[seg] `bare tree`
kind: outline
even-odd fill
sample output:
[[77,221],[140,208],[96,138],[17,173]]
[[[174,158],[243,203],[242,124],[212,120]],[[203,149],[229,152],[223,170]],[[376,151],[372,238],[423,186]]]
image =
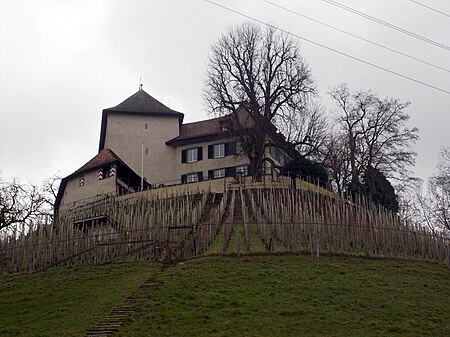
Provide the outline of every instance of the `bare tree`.
[[47,179],[42,183],[41,191],[41,195],[44,201],[42,209],[42,213],[47,216],[48,216],[50,221],[54,221],[54,205],[58,192],[61,181],[62,178],[59,175],[55,174]]
[[421,214],[420,208],[421,206],[418,201],[421,194],[422,179],[416,178],[408,183],[402,186],[401,190],[397,192],[399,203],[399,215],[403,222],[407,226],[416,225],[422,223]]
[[397,99],[387,98],[382,99],[369,91],[361,91],[351,94],[346,84],[341,84],[329,92],[340,108],[336,111],[337,119],[348,140],[348,157],[352,183],[358,184],[369,166],[381,171],[387,178],[398,179],[400,175],[404,173],[408,166],[414,164],[416,153],[410,149],[418,138],[418,128],[407,128],[407,123],[410,118],[406,110],[410,102],[401,102]]
[[304,157],[308,157],[320,162],[327,150],[327,143],[329,139],[329,123],[323,107],[315,102],[310,102],[302,114],[297,114],[293,116],[287,116],[285,122],[279,125],[278,129],[285,137],[287,142],[293,145],[296,152],[292,155],[294,156],[298,154]]
[[0,180],[0,230],[12,226],[19,224],[25,224],[29,225],[41,217],[48,217],[51,222],[53,214],[53,205],[60,179],[59,177],[55,176],[45,181],[42,186],[31,184],[28,185],[20,183],[16,178],[10,181],[4,180]]
[[[265,148],[278,137],[277,131],[287,132],[283,138],[294,136],[295,132],[290,126],[299,125],[308,108],[308,103],[311,97],[316,91],[309,69],[300,54],[297,42],[288,35],[280,32],[272,27],[264,28],[252,23],[244,23],[227,31],[221,38],[212,45],[205,82],[204,99],[208,109],[214,114],[221,116],[230,115],[229,131],[231,136],[238,139],[241,143],[244,154],[248,157],[255,179],[260,180],[262,173],[262,165],[265,159]],[[242,118],[237,112],[243,104],[246,108],[250,120]],[[302,143],[306,143],[307,139],[297,139],[294,146]],[[302,136],[305,132],[297,132],[297,137]],[[283,142],[275,142],[275,146]]]
[[342,196],[346,186],[350,183],[351,177],[349,155],[348,137],[342,133],[337,133],[335,134],[331,134],[326,143],[325,148],[326,150],[323,157],[323,165],[328,168],[329,175],[333,188],[338,194]]
[[448,236],[450,229],[450,146],[442,148],[437,166],[438,172],[434,175],[430,177],[426,183],[419,179],[410,179],[402,184],[404,189],[400,191],[400,215],[405,222],[422,226],[433,232],[438,231],[446,231]]
[[436,226],[450,231],[450,146],[442,148],[437,168],[438,168],[438,173],[430,178],[428,182],[428,189],[430,201],[429,207],[430,217],[432,217]]
[[0,187],[0,229],[8,227],[15,224],[25,223],[35,218],[39,214],[44,201],[37,186],[33,185],[28,187],[22,185],[15,179],[9,182],[2,180]]

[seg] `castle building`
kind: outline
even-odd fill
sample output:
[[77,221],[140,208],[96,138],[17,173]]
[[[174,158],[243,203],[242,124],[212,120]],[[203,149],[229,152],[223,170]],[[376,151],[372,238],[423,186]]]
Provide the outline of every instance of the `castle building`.
[[[214,118],[191,123],[183,123],[184,114],[169,108],[161,103],[141,89],[117,106],[103,110],[98,154],[75,172],[62,179],[61,185],[55,204],[57,209],[61,206],[83,201],[103,195],[118,195],[161,186],[192,183],[208,179],[216,179],[233,176],[239,173],[244,176],[249,174],[249,160],[241,151],[239,142],[231,138],[226,128],[226,117]],[[242,124],[251,128],[253,122],[243,106],[236,111]],[[284,163],[287,156],[276,148],[269,155],[280,164]],[[267,169],[271,172],[270,164],[266,163]]]

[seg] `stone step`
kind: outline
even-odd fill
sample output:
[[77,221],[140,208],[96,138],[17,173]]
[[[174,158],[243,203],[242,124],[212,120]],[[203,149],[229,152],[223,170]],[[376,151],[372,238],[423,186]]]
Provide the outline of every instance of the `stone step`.
[[128,297],[123,300],[122,304],[112,310],[105,318],[101,320],[91,329],[85,334],[85,337],[111,336],[114,332],[118,331],[119,327],[132,315],[136,312],[136,308],[138,303],[138,300],[142,297],[153,287],[158,284],[152,279],[145,282],[138,288],[135,291],[132,295]]

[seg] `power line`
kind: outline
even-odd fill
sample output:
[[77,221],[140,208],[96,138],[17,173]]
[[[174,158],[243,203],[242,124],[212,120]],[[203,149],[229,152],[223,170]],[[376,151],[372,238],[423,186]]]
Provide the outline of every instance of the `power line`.
[[322,1],[350,12],[382,25],[398,31],[402,33],[418,39],[446,50],[450,52],[450,46],[445,45],[410,31],[382,20],[347,6],[339,3],[339,2],[331,0],[322,0]]
[[207,2],[221,8],[251,20],[267,26],[287,34],[315,45],[334,52],[340,55],[344,56],[362,63],[384,71],[389,73],[422,85],[429,87],[447,94],[450,94],[450,91],[443,89],[419,80],[413,78],[388,69],[383,67],[348,54],[327,46],[301,36],[290,32],[255,18],[238,11],[232,9],[223,5],[217,3],[211,0],[204,0]]
[[407,0],[409,1],[433,11],[448,17],[450,17],[450,14],[448,14],[446,13],[431,7],[414,0]]
[[347,31],[341,29],[310,17],[277,4],[267,0],[260,0],[262,1],[276,7],[296,15],[312,21],[325,26],[353,37],[379,47],[401,55],[422,63],[436,68],[450,73],[450,70],[446,68],[430,63],[426,61],[413,56],[375,42],[362,37]]

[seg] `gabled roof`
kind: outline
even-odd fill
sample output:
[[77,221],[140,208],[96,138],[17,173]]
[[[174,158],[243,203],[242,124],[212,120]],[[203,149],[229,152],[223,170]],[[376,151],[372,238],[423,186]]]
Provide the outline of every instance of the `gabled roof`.
[[96,168],[104,165],[109,164],[116,162],[121,162],[122,164],[126,164],[110,149],[104,149],[99,152],[99,153],[80,168],[73,173],[77,173],[77,174],[85,172]]
[[108,115],[111,114],[140,115],[160,116],[173,117],[177,117],[180,125],[182,123],[184,118],[184,114],[171,109],[166,106],[157,100],[142,89],[140,90],[116,106],[111,108],[104,109],[102,113],[102,117],[100,134],[99,151],[103,149],[105,145],[105,140]]
[[68,176],[62,179],[55,201],[54,205],[55,209],[59,207],[64,191],[68,181],[73,178],[77,177],[86,172],[91,171],[108,164],[117,163],[120,167],[124,167],[132,175],[140,178],[140,176],[135,172],[116,154],[110,149],[106,149],[108,148],[102,150],[95,156],[85,164],[77,170]]

